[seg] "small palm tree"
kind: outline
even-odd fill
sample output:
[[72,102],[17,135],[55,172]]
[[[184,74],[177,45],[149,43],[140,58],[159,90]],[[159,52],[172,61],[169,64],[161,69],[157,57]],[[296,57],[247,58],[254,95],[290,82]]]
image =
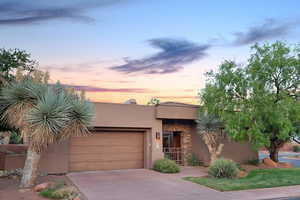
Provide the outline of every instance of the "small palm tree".
[[38,166],[41,154],[47,147],[49,144],[56,143],[69,138],[74,135],[87,135],[89,132],[88,127],[93,117],[93,110],[91,104],[83,99],[81,99],[74,93],[67,92],[62,86],[58,84],[54,86],[35,82],[31,80],[26,80],[19,82],[14,82],[3,88],[0,97],[0,108],[3,113],[3,118],[11,125],[21,130],[23,139],[26,138],[28,141],[28,150],[22,177],[20,187],[30,187],[34,185],[37,175]]

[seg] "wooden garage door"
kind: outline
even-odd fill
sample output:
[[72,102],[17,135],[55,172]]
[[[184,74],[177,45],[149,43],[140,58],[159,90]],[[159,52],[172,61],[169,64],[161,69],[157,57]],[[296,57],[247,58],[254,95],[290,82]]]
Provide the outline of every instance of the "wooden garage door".
[[144,132],[98,132],[86,137],[74,137],[71,139],[70,150],[70,159],[69,163],[70,171],[79,171],[102,170],[125,169],[144,168]]

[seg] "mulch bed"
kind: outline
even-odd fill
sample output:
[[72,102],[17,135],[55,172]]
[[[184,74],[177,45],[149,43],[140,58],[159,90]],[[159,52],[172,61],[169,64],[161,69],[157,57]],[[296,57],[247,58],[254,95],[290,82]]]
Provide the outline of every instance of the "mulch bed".
[[[30,189],[20,190],[18,187],[20,179],[16,178],[0,178],[0,199],[3,200],[45,200],[47,199],[40,196],[35,192]],[[49,181],[58,182],[62,182],[63,180],[66,184],[67,183],[69,182],[66,176],[60,175],[62,176],[48,175],[50,176],[46,176],[40,177],[38,179],[37,184]]]

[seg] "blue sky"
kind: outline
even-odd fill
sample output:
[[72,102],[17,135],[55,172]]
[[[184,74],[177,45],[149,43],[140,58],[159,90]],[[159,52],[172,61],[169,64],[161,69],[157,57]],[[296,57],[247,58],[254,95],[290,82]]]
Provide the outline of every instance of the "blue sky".
[[250,52],[250,46],[257,42],[271,42],[277,40],[284,40],[292,44],[299,42],[300,9],[300,1],[294,0],[239,1],[235,0],[221,1],[141,0],[63,1],[39,1],[35,0],[13,1],[0,0],[0,47],[23,49],[31,53],[33,58],[39,61],[41,69],[46,69],[50,71],[53,83],[58,80],[64,83],[86,89],[90,98],[95,101],[121,102],[132,97],[143,103],[152,97],[159,97],[163,100],[173,100],[191,103],[196,103],[197,91],[203,87],[205,78],[202,73],[215,68],[225,59],[233,59],[239,62],[245,62]]

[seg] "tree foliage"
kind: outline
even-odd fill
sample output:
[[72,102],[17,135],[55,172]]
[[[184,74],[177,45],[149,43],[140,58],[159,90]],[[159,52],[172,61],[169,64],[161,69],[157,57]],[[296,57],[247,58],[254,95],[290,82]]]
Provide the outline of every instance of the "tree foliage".
[[12,80],[15,76],[15,71],[19,68],[25,71],[30,72],[34,70],[37,64],[37,62],[31,59],[30,54],[25,51],[17,49],[6,49],[2,48],[4,49],[0,49],[0,72],[2,77],[7,80]]
[[152,97],[147,103],[147,105],[158,105],[160,102],[160,100],[156,98]]
[[256,147],[260,147],[265,146],[270,152],[270,157],[277,162],[278,149],[286,142],[292,138],[300,135],[300,50],[297,45],[294,47],[282,42],[277,42],[272,44],[254,45],[252,48],[253,51],[247,64],[243,65],[239,65],[232,61],[226,61],[221,64],[218,71],[207,73],[208,81],[204,89],[200,94],[204,108],[208,113],[219,117],[224,124],[226,132],[234,139],[240,141],[248,140]]

